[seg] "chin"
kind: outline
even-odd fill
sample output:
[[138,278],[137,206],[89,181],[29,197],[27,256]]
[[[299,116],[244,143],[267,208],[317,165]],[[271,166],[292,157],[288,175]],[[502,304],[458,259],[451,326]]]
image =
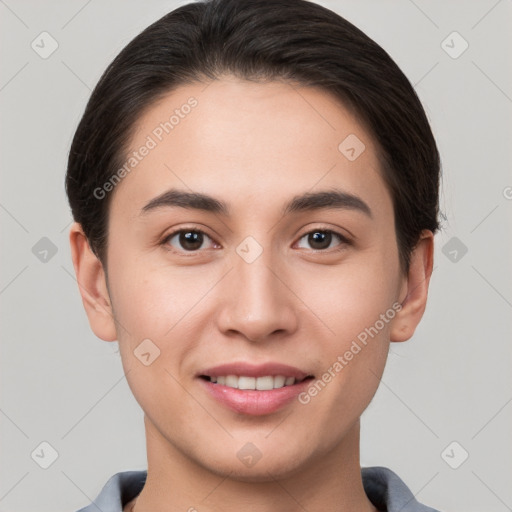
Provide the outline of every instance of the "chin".
[[198,461],[207,470],[223,478],[229,477],[229,479],[237,481],[250,483],[267,482],[275,480],[288,478],[300,472],[306,466],[306,461],[302,452],[300,457],[282,453],[278,454],[274,453],[272,457],[265,458],[264,454],[255,462],[248,461],[244,462],[236,456],[226,460],[221,457],[225,454],[220,454],[207,463]]

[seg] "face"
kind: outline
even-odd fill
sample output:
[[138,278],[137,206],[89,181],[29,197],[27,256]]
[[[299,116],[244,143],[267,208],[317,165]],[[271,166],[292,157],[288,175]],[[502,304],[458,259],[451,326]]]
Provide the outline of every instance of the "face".
[[388,352],[390,337],[406,282],[400,271],[391,197],[381,176],[376,145],[356,118],[332,97],[321,90],[274,82],[263,85],[227,77],[208,84],[187,85],[175,90],[145,113],[139,122],[128,153],[137,159],[114,190],[110,210],[107,259],[108,285],[122,361],[131,390],[145,413],[146,427],[165,450],[177,451],[204,469],[244,479],[259,479],[270,473],[286,476],[339,450],[376,391]]

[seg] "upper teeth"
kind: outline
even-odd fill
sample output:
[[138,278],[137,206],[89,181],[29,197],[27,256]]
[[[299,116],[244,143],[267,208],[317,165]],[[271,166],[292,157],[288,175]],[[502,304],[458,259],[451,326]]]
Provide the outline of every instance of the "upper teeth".
[[270,390],[294,384],[296,379],[293,377],[277,376],[268,376],[256,377],[228,375],[226,376],[210,377],[211,382],[212,382],[234,388],[248,390]]

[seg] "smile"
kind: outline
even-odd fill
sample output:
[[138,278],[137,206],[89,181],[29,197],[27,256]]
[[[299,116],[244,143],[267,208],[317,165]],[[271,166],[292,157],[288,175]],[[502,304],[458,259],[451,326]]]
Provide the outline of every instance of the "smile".
[[273,413],[282,409],[293,401],[308,385],[313,375],[294,367],[278,363],[270,363],[255,365],[244,362],[235,362],[221,365],[201,371],[196,374],[208,397],[223,407],[240,414],[259,416]]
[[258,377],[229,375],[224,376],[212,377],[203,376],[204,378],[209,379],[210,382],[236,389],[247,390],[269,390],[282,388],[282,387],[294,385],[296,381],[296,377],[286,377],[282,375],[272,376],[271,375]]

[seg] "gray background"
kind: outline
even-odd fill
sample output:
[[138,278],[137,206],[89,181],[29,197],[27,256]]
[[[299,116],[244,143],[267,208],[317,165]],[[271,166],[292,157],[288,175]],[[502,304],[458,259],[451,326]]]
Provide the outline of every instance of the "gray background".
[[[445,511],[512,511],[512,425],[511,318],[512,299],[511,256],[512,199],[511,151],[512,74],[510,64],[512,5],[511,0],[453,1],[439,0],[347,1],[321,2],[353,22],[386,49],[411,80],[424,104],[439,145],[443,163],[442,208],[446,216],[443,231],[437,236],[436,258],[427,311],[412,341],[393,345],[380,388],[362,419],[362,465],[386,465],[398,473],[422,502]],[[2,322],[1,369],[1,451],[0,511],[72,512],[89,503],[114,472],[146,468],[143,416],[125,381],[116,343],[102,342],[91,333],[80,299],[68,248],[68,230],[71,218],[63,186],[69,144],[92,89],[110,60],[142,29],[183,2],[166,1],[0,0],[1,73],[0,80],[1,136],[1,171],[0,218],[2,245],[0,287]],[[58,49],[45,60],[31,48],[45,30],[58,42]],[[46,470],[39,466],[52,463],[51,450],[40,442],[48,442],[59,455]],[[455,31],[470,45],[457,59],[464,44]]]

